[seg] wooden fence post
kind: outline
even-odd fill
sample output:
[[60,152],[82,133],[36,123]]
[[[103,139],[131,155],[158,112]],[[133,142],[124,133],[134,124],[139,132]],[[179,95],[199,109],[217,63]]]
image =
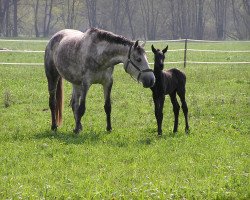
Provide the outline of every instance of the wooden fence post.
[[185,39],[185,43],[184,54],[184,69],[186,67],[186,63],[187,53],[187,43],[188,39]]

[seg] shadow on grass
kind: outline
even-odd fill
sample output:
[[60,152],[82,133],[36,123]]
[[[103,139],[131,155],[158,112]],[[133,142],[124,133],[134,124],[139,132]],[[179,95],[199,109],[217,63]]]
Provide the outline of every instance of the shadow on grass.
[[143,132],[140,136],[131,138],[129,135],[123,134],[117,132],[97,131],[91,130],[86,132],[82,132],[78,134],[74,134],[73,132],[61,131],[56,132],[48,130],[37,132],[33,137],[34,139],[39,140],[48,139],[52,140],[56,140],[63,143],[67,145],[70,144],[94,144],[101,143],[117,147],[127,147],[130,145],[139,145],[145,146],[152,145],[156,143],[160,140],[171,140],[174,138],[182,138],[189,135],[182,132],[174,133],[170,130],[165,132],[159,137],[155,128],[148,128],[143,130]]
[[147,132],[151,135],[158,139],[166,139],[164,140],[171,138],[180,138],[185,136],[189,136],[191,132],[190,131],[187,135],[185,132],[185,131],[180,130],[177,132],[175,133],[171,131],[173,130],[165,130],[164,132],[164,129],[162,135],[159,136],[157,132],[157,129],[155,128],[148,128],[144,131]]
[[96,131],[91,131],[78,134],[74,134],[73,132],[64,132],[58,131],[56,132],[48,130],[49,131],[39,132],[36,134],[35,134],[34,138],[39,140],[42,139],[46,139],[57,140],[66,144],[77,144],[92,143],[96,143],[101,140],[103,136],[110,133],[106,131],[94,132]]

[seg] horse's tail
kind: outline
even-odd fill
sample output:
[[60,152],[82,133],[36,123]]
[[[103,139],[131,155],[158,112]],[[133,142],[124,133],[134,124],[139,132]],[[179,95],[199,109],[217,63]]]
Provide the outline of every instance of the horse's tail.
[[56,92],[56,121],[58,126],[62,125],[62,119],[63,105],[64,101],[63,84],[63,80],[61,76],[60,77],[58,81]]

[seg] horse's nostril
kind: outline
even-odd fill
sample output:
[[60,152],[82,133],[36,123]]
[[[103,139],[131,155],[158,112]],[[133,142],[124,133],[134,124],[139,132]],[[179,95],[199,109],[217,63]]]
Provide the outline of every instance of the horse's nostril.
[[150,80],[143,82],[143,86],[146,88],[148,88],[153,87],[153,86],[155,82],[155,80],[154,79],[150,79]]
[[152,79],[151,82],[151,87],[153,87],[155,83],[155,79]]

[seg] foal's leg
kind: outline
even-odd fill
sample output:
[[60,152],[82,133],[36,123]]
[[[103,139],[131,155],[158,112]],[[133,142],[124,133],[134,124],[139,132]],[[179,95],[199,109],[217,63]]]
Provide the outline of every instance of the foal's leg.
[[[75,100],[72,100],[72,108],[74,112],[75,120],[75,127],[74,131],[77,135],[82,129],[81,119],[85,112],[86,108],[85,106],[86,98],[87,93],[90,86],[87,84],[83,84],[79,87],[74,85],[74,90],[76,94],[74,95],[76,95],[73,99]],[[80,99],[79,101],[79,97],[80,95]],[[80,105],[79,103],[80,101]],[[74,103],[74,107],[73,105]]]
[[171,94],[170,93],[171,102],[173,106],[173,110],[175,118],[174,123],[174,127],[173,132],[177,132],[178,128],[178,119],[180,107],[176,97],[176,91],[174,92]]
[[155,109],[155,115],[157,122],[158,131],[158,135],[162,135],[162,127],[163,113],[163,109],[165,98],[165,96],[163,95],[159,97],[153,97],[154,101]]
[[182,104],[182,108],[185,118],[185,131],[187,134],[189,130],[188,117],[188,109],[187,104],[185,98],[185,87],[184,89],[177,91],[177,93],[179,96]]
[[107,131],[111,131],[112,130],[111,121],[111,100],[110,95],[111,97],[111,91],[113,83],[113,79],[111,78],[110,80],[106,82],[103,86],[104,92],[105,103],[104,108],[106,115],[106,120],[107,124],[106,129]]

